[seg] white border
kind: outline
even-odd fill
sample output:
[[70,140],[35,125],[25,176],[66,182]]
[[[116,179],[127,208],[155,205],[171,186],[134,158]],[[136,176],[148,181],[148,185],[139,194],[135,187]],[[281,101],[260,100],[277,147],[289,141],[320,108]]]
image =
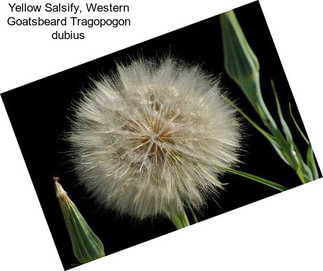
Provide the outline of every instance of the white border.
[[[76,270],[218,270],[323,270],[323,264],[321,255],[323,240],[322,228],[323,184],[320,180],[241,208],[190,227],[131,248],[74,269]],[[203,19],[251,1],[167,1],[126,1],[133,6],[132,18],[136,25],[129,31],[117,31],[109,33],[109,37],[103,37],[101,33],[94,34],[93,38],[83,42],[56,43],[47,38],[45,29],[31,33],[24,31],[11,32],[1,19],[0,86],[2,92],[84,62]],[[1,270],[63,270],[62,266],[42,212],[2,102],[0,102],[0,172],[1,188],[0,207],[1,217],[0,230]],[[263,0],[260,1],[295,98],[318,159],[322,168],[323,150],[321,141],[323,137],[322,118],[323,114],[321,74],[323,61],[321,28],[323,24],[320,0],[295,1],[289,0],[281,1]],[[8,17],[6,0],[0,3],[0,18]]]

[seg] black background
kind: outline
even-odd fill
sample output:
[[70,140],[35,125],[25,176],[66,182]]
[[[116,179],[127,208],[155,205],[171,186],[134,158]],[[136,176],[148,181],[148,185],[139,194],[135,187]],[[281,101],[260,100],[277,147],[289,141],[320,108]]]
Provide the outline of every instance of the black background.
[[[71,103],[81,97],[81,91],[91,88],[91,79],[98,79],[100,74],[114,72],[116,60],[126,63],[140,55],[146,57],[156,57],[170,54],[189,63],[201,64],[208,74],[222,74],[222,85],[229,93],[231,98],[237,101],[239,105],[251,118],[260,123],[259,119],[238,87],[224,74],[221,33],[218,16],[203,21],[134,46],[18,88],[2,94],[2,97],[48,224],[65,269],[79,265],[74,257],[66,228],[55,195],[52,176],[61,176],[62,184],[89,224],[105,245],[106,255],[176,230],[168,220],[160,218],[144,221],[136,221],[128,217],[119,217],[115,214],[98,206],[77,183],[77,179],[67,158],[68,145],[62,139],[64,132],[69,130],[68,116],[71,116]],[[261,80],[263,95],[269,109],[278,123],[275,104],[270,84],[270,79],[274,80],[285,117],[292,131],[296,143],[304,154],[306,150],[306,146],[292,122],[288,112],[288,103],[291,102],[294,114],[304,132],[304,128],[297,109],[258,1],[234,10],[249,43],[259,60],[261,69]],[[241,157],[242,162],[240,169],[266,178],[291,188],[301,183],[293,171],[281,160],[267,141],[244,120],[245,138],[243,142],[244,151]],[[277,193],[274,189],[227,173],[221,181],[228,183],[225,190],[215,202],[210,200],[202,215],[198,213],[198,219],[203,220]]]

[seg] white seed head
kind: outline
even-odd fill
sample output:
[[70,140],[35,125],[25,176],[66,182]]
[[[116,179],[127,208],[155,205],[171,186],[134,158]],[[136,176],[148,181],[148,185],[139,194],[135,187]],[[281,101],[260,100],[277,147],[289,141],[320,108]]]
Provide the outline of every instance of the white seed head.
[[217,193],[224,186],[217,178],[223,172],[212,165],[230,167],[237,163],[240,137],[239,126],[233,110],[221,97],[218,81],[201,71],[198,66],[189,66],[178,62],[169,57],[157,62],[140,59],[127,66],[117,65],[117,72],[111,76],[103,76],[74,108],[75,114],[68,140],[71,144],[72,157],[79,180],[97,199],[103,205],[121,214],[131,215],[141,219],[158,215],[175,215],[181,212],[189,205],[198,211],[203,205],[207,198]]

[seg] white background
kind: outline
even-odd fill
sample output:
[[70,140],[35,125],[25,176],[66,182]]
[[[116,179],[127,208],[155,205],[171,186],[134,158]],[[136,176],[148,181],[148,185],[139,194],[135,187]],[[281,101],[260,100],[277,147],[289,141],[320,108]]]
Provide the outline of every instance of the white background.
[[[320,180],[252,204],[190,227],[131,248],[79,267],[72,270],[252,270],[323,270],[323,184]],[[0,12],[1,41],[0,70],[0,91],[3,92],[123,48],[236,7],[252,1],[225,0],[199,1],[152,1],[146,0],[120,1],[115,0],[115,4],[130,4],[132,25],[130,29],[111,29],[103,31],[87,31],[85,41],[53,41],[50,37],[51,31],[45,28],[34,29],[28,31],[24,28],[19,30],[7,27],[5,19],[10,15],[7,1],[1,1]],[[0,179],[1,185],[0,208],[1,219],[0,226],[0,270],[63,270],[62,266],[22,157],[6,113],[1,100],[0,105]],[[300,112],[318,159],[323,167],[322,88],[322,72],[323,54],[321,0],[296,1],[292,0],[262,0],[260,2]],[[37,3],[37,1],[24,1],[30,3]]]

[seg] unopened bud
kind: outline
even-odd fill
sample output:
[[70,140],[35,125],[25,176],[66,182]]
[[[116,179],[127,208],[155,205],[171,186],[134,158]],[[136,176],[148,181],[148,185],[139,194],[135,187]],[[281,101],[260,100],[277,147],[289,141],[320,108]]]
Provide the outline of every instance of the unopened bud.
[[257,112],[267,127],[272,131],[276,130],[277,127],[263,100],[261,92],[259,74],[260,65],[256,56],[250,47],[247,41],[236,17],[234,11],[231,10],[220,15],[221,30],[222,34],[224,58],[224,66],[227,73],[239,86],[251,104]]
[[76,206],[71,200],[59,182],[59,178],[54,176],[55,187],[57,198],[64,217],[64,220],[67,227],[69,236],[71,241],[74,255],[80,263],[85,263],[99,258],[105,256],[104,250],[104,246],[100,240],[94,233],[88,225],[84,218],[81,214]]

